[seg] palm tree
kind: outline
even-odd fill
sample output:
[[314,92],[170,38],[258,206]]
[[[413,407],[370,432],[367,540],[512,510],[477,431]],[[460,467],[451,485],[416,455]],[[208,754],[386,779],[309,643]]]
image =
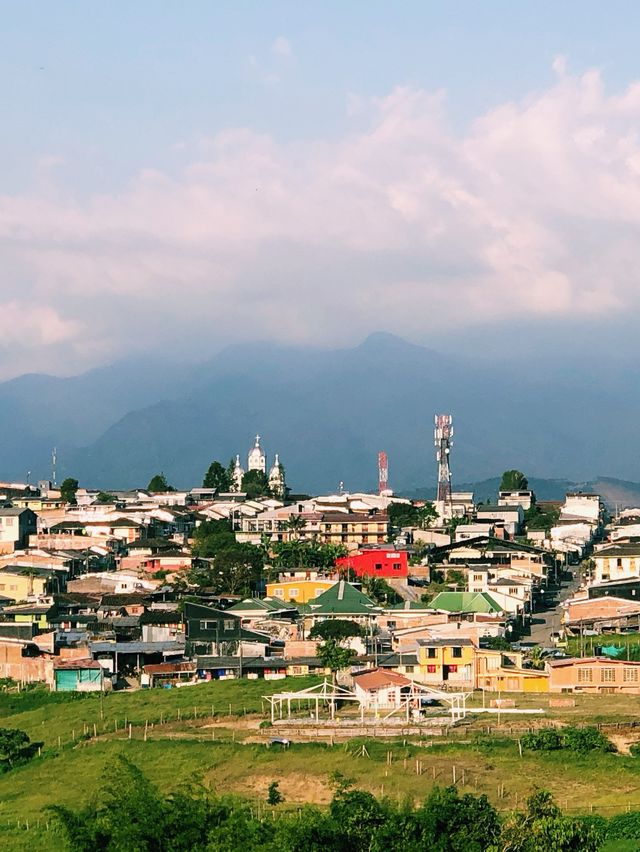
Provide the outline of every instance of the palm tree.
[[300,514],[291,514],[286,522],[286,529],[296,534],[296,538],[300,538],[300,534],[306,525],[306,519]]

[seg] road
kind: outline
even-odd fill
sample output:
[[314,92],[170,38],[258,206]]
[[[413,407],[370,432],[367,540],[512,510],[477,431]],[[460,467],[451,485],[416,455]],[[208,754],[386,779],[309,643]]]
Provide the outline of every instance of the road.
[[580,587],[579,579],[575,578],[569,582],[563,582],[562,586],[556,593],[549,606],[542,610],[537,611],[533,615],[530,631],[530,639],[528,636],[526,641],[531,641],[546,647],[552,644],[550,639],[551,633],[559,631],[561,626],[562,611],[559,605],[574,593]]

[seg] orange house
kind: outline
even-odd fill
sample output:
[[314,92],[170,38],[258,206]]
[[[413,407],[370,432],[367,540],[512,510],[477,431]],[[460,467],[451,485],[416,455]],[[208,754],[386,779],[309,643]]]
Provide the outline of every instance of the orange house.
[[629,661],[612,659],[605,657],[590,657],[588,658],[570,658],[551,661],[546,664],[549,675],[549,692],[617,693],[640,694],[640,661]]

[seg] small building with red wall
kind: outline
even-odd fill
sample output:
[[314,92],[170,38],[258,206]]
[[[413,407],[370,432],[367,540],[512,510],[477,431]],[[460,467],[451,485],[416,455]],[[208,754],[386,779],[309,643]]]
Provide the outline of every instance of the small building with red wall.
[[399,551],[379,548],[381,549],[367,549],[345,557],[338,558],[335,564],[338,569],[352,569],[357,577],[379,577],[387,579],[392,578],[406,578],[408,574],[408,555],[406,551]]

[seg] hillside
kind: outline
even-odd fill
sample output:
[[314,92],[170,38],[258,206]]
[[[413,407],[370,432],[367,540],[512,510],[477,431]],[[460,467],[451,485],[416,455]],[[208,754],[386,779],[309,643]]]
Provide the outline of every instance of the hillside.
[[[412,491],[436,480],[432,428],[434,412],[449,411],[454,415],[455,441],[452,459],[454,483],[481,483],[503,469],[517,467],[539,480],[563,478],[572,483],[591,482],[598,471],[623,479],[640,478],[640,462],[633,451],[640,399],[628,392],[633,373],[620,370],[605,385],[594,383],[586,372],[569,376],[567,364],[557,374],[507,360],[498,367],[445,356],[386,334],[375,334],[353,349],[330,350],[255,344],[228,347],[208,362],[190,368],[151,362],[129,363],[67,379],[27,376],[0,385],[0,413],[7,424],[0,453],[0,470],[6,479],[48,476],[51,446],[59,448],[59,474],[77,476],[84,485],[109,488],[143,485],[161,469],[176,486],[185,487],[199,483],[212,457],[226,461],[238,451],[244,456],[257,431],[261,434],[268,454],[279,452],[292,487],[308,491],[335,490],[341,480],[350,490],[374,488],[377,476],[376,453],[385,448],[390,459],[390,484],[398,491]],[[616,441],[608,440],[612,410],[616,410]]]

